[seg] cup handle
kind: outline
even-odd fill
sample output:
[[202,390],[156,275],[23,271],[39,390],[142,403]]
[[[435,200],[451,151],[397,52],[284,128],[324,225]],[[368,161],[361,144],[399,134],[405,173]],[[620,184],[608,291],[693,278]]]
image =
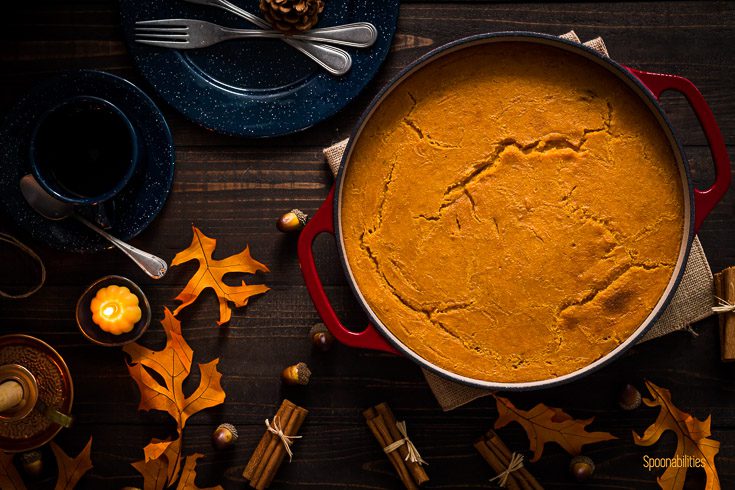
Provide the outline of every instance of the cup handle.
[[334,185],[327,198],[300,234],[297,248],[300,265],[307,289],[317,310],[325,325],[338,341],[348,346],[381,351],[398,355],[398,351],[381,336],[371,323],[361,332],[355,332],[348,329],[341,323],[326,294],[317,272],[312,249],[314,240],[322,233],[329,233],[334,235],[333,212]]
[[706,136],[715,168],[715,182],[708,189],[694,189],[695,213],[694,232],[698,230],[706,217],[723,197],[729,187],[731,180],[730,160],[724,140],[711,109],[700,92],[691,81],[683,77],[673,75],[656,73],[626,68],[634,75],[649,89],[657,100],[664,91],[673,90],[682,94],[691,106]]
[[112,228],[112,223],[111,216],[114,216],[114,202],[110,201],[104,201],[92,206],[92,213],[94,223],[104,230],[108,230]]
[[70,428],[73,424],[73,416],[65,414],[49,406],[39,398],[36,404],[36,408],[44,417],[50,421],[55,423],[65,428]]

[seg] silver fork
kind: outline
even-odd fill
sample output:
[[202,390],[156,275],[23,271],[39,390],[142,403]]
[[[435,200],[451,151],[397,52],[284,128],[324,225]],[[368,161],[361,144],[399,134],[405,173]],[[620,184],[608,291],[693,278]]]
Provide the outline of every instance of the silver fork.
[[[322,44],[293,39],[283,39],[283,41],[303,53],[329,72],[336,75],[342,75],[348,72],[352,64],[352,60],[349,54],[345,51],[339,48]],[[227,0],[183,0],[183,1],[194,4],[220,8],[246,20],[262,29],[270,30],[271,26],[268,22],[253,14],[233,4]]]
[[135,35],[136,42],[155,46],[179,49],[194,49],[207,47],[228,40],[247,38],[285,38],[316,42],[330,43],[362,48],[370,47],[377,40],[377,31],[371,23],[361,22],[311,30],[302,34],[292,34],[286,35],[276,30],[244,29],[235,29],[200,20],[190,19],[161,19],[136,22]]

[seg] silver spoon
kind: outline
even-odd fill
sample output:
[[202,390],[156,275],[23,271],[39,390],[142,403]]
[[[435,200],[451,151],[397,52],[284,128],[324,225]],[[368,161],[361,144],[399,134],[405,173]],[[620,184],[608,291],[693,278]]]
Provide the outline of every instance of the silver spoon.
[[154,279],[159,279],[165,275],[168,268],[167,264],[163,259],[134,247],[112,236],[84,218],[75,213],[73,205],[59,200],[50,195],[36,180],[33,175],[28,174],[21,178],[20,183],[21,192],[28,203],[37,213],[50,220],[61,220],[71,216],[109,241],[124,253],[147,274]]

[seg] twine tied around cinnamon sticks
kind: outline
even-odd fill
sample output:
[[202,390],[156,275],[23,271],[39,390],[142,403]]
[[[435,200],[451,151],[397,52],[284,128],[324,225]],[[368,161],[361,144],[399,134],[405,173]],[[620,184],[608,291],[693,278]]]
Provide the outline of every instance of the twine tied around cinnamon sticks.
[[490,466],[497,476],[489,481],[500,480],[499,485],[510,490],[543,490],[543,488],[523,464],[523,457],[517,453],[511,451],[495,432],[491,429],[485,435],[481,437],[475,442],[474,446],[483,458]]
[[715,296],[715,298],[718,302],[717,306],[712,307],[712,311],[716,313],[726,313],[735,312],[735,305],[719,297]]
[[294,439],[300,438],[303,436],[286,435],[279,426],[277,422],[277,416],[274,418],[272,423],[269,422],[269,418],[264,421],[268,431],[274,434],[282,440],[285,450],[289,457],[289,462],[293,461],[292,460],[293,454],[291,447]]
[[401,421],[396,423],[396,426],[403,438],[396,441],[383,448],[384,452],[388,454],[396,450],[405,444],[407,449],[407,453],[403,461],[409,461],[412,463],[416,463],[420,465],[429,465],[421,456],[418,450],[407,435],[406,421]]
[[427,464],[421,457],[418,451],[408,437],[405,422],[398,422],[389,406],[385,402],[363,411],[363,415],[370,430],[397,473],[404,487],[410,490],[417,490],[419,486],[430,479],[421,464]]
[[243,477],[249,481],[250,486],[258,490],[262,490],[269,487],[287,453],[290,461],[293,455],[291,447],[295,438],[300,438],[297,434],[309,411],[298,406],[285,398],[271,422],[266,418],[266,430],[243,471]]
[[505,488],[508,478],[513,472],[518,470],[523,467],[523,463],[524,457],[520,453],[513,452],[510,459],[509,466],[501,473],[494,477],[490,479],[491,482],[499,479],[499,486]]

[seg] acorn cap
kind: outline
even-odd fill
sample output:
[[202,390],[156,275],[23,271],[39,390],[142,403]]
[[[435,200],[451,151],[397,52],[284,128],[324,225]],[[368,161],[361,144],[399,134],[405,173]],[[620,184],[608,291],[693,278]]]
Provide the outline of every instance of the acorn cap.
[[38,451],[32,451],[21,454],[20,459],[22,467],[25,473],[32,477],[36,477],[42,473],[43,467],[42,454]]
[[290,212],[294,214],[302,225],[303,226],[305,226],[308,220],[308,215],[300,210],[295,208],[290,211]]
[[306,385],[309,383],[311,372],[306,363],[300,362],[294,365],[289,366],[282,371],[282,379],[288,384],[293,384]]
[[237,440],[238,436],[238,433],[235,426],[231,424],[227,423],[223,423],[218,426],[216,430],[223,429],[228,431],[231,433],[234,440]]

